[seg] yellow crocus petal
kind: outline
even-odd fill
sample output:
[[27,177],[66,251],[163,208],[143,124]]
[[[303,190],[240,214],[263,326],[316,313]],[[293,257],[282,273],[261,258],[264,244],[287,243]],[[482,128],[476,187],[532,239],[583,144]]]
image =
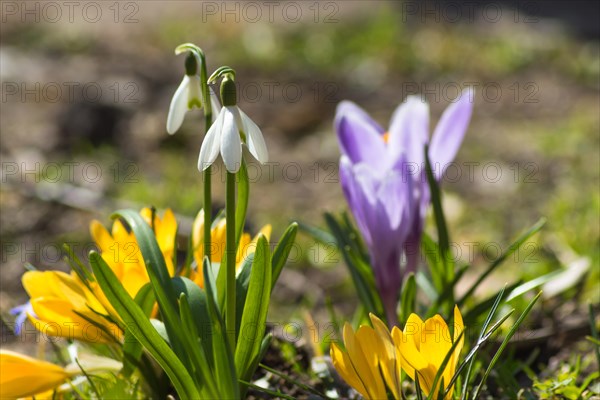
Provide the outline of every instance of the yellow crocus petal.
[[369,395],[363,383],[359,377],[348,355],[343,351],[334,343],[330,346],[330,355],[334,366],[337,371],[344,380],[364,397],[369,399]]
[[428,362],[437,368],[439,368],[451,348],[452,344],[447,324],[439,314],[426,320],[421,333],[421,343],[420,352]]
[[404,327],[403,332],[404,338],[412,340],[417,350],[420,350],[421,340],[421,330],[423,329],[424,323],[422,319],[415,313],[411,313]]
[[193,222],[191,235],[192,237],[192,243],[194,250],[197,250],[200,245],[201,247],[204,236],[204,232],[203,230],[204,224],[204,210],[200,210],[197,215]]
[[236,257],[236,265],[241,264],[243,260],[245,260],[248,256],[256,251],[256,243],[252,242],[251,237],[248,233],[243,233],[240,239]]
[[66,301],[71,309],[79,309],[86,310],[90,308],[99,313],[106,314],[104,308],[93,295],[76,276],[67,274],[61,271],[28,271],[23,275],[22,280],[23,285],[32,299],[37,299],[41,298],[50,299],[60,299]]
[[16,398],[32,396],[53,389],[69,378],[69,374],[60,366],[6,350],[0,350],[0,398]]
[[134,298],[143,285],[149,282],[149,277],[146,272],[145,267],[141,267],[138,265],[135,266],[126,270],[121,279],[121,283],[131,297]]
[[160,224],[160,234],[159,232],[160,241],[164,243],[165,246],[163,250],[166,251],[174,251],[174,248],[177,230],[177,222],[174,214],[171,209],[167,209],[164,213],[163,217]]
[[211,241],[210,258],[212,262],[220,263],[225,250],[226,238],[226,219],[221,219],[211,231]]
[[111,235],[105,227],[98,220],[93,220],[90,224],[90,232],[91,236],[101,252],[108,252],[114,243],[114,241]]
[[31,300],[31,305],[35,315],[28,314],[29,320],[36,329],[46,335],[51,336],[64,337],[70,339],[77,339],[89,342],[108,342],[112,339],[99,328],[81,316],[82,315],[102,326],[114,334],[119,330],[115,325],[111,324],[102,317],[88,310],[86,314],[85,310],[79,315],[73,311],[71,303],[65,300],[58,299],[36,298]]
[[[174,249],[175,238],[177,229],[177,223],[174,215],[171,209],[166,209],[162,219],[155,212],[153,213],[152,209],[146,207],[141,210],[140,214],[144,219],[154,230],[157,241],[163,253],[168,253],[173,251]],[[151,219],[154,215],[154,220]]]
[[257,241],[258,237],[260,234],[264,235],[267,240],[268,241],[269,241],[271,236],[272,231],[272,227],[270,224],[266,224],[268,225],[263,226],[257,235],[255,236],[254,241]]
[[415,345],[414,341],[412,337],[407,337],[397,326],[393,327],[391,334],[393,341],[397,351],[397,356],[401,361],[401,366],[410,378],[414,380],[415,370],[419,371],[424,370],[428,367],[428,363],[418,350]]
[[58,297],[69,300],[69,301],[74,309],[86,309],[88,301],[83,285],[79,285],[73,278],[72,276],[60,271],[47,271],[43,273],[49,278],[47,284],[53,285],[57,289]]
[[[460,339],[454,350],[451,358],[449,361],[448,366],[444,372],[444,383],[445,387],[447,387],[454,375],[459,361],[460,354],[462,350],[464,343],[464,333],[460,338]],[[460,312],[457,306],[455,306],[454,311],[454,324],[453,343],[457,341],[459,337],[464,330],[464,323]],[[454,385],[449,391],[445,398],[447,400],[453,399]]]
[[[463,320],[462,315],[460,311],[456,305],[454,311],[454,336],[453,340],[456,341],[461,334],[465,329]],[[458,359],[463,347],[464,343],[464,333],[460,339],[459,344],[455,347],[454,354],[455,361],[454,365],[456,366]]]
[[391,335],[385,323],[384,323],[376,316],[370,313],[369,316],[376,332],[379,344],[379,348],[377,352],[379,356],[379,363],[385,382],[396,400],[401,399],[401,365],[400,358],[396,356],[396,350],[393,343]]
[[240,244],[238,248],[237,260],[238,268],[242,265],[244,260],[250,255],[256,251],[256,246],[259,238],[262,234],[266,239],[268,243],[272,232],[272,228],[269,223],[261,228],[257,235],[256,234],[252,240],[250,240],[250,235],[245,233],[242,236],[240,240]]
[[368,370],[372,376],[372,381],[367,388],[373,399],[384,399],[387,397],[384,382],[379,370],[379,363],[381,347],[379,340],[373,328],[366,326],[362,326],[355,332],[355,338],[367,361]]
[[[383,383],[378,371],[376,372],[372,370],[372,363],[368,357],[366,356],[368,349],[363,350],[359,339],[353,331],[349,323],[346,322],[343,329],[343,335],[344,343],[346,347],[347,353],[355,368],[358,375],[363,382],[369,394],[368,398],[376,399],[381,398],[381,389]],[[384,394],[385,399],[385,390],[383,390]]]
[[114,241],[119,241],[125,238],[128,234],[120,219],[116,219],[115,221],[114,219],[112,226],[110,230],[111,237],[112,237]]
[[43,272],[39,271],[28,271],[23,274],[21,279],[23,286],[28,294],[30,298],[40,297],[47,296],[55,296],[55,291],[53,286],[49,285],[46,277]]

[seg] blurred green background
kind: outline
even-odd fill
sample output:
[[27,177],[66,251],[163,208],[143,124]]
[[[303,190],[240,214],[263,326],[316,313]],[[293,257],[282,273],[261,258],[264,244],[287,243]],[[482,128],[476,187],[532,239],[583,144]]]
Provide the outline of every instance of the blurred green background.
[[[346,207],[337,178],[338,147],[332,125],[336,104],[345,98],[357,102],[386,127],[394,108],[408,95],[420,94],[430,102],[432,117],[431,129],[462,87],[476,87],[473,119],[451,175],[444,184],[446,212],[458,258],[473,265],[473,274],[497,256],[519,232],[545,216],[549,221],[541,234],[480,289],[482,294],[520,276],[530,278],[555,270],[573,271],[575,283],[563,296],[583,304],[600,301],[598,270],[600,230],[599,88],[600,58],[597,31],[585,29],[582,21],[566,22],[545,16],[564,2],[535,2],[533,9],[513,8],[509,1],[459,7],[453,2],[340,1],[336,2],[263,2],[127,1],[119,2],[84,2],[69,6],[62,2],[3,2],[0,53],[2,87],[0,155],[2,159],[0,305],[7,320],[8,309],[27,300],[19,279],[26,261],[41,269],[66,269],[58,244],[71,241],[82,254],[89,246],[88,222],[95,217],[108,225],[110,211],[121,206],[171,208],[181,217],[180,235],[189,234],[190,220],[201,207],[201,177],[195,166],[204,131],[201,111],[190,111],[181,130],[171,137],[164,130],[169,102],[183,74],[183,58],[172,54],[178,44],[191,41],[205,50],[209,72],[224,64],[237,69],[239,106],[263,128],[272,161],[267,167],[250,166],[252,188],[248,228],[254,232],[265,223],[273,224],[276,239],[291,220],[322,226],[323,211],[342,211]],[[346,270],[332,248],[317,246],[309,236],[301,236],[298,251],[278,282],[271,320],[287,322],[300,317],[301,303],[320,320],[328,319],[324,304],[328,298],[348,317],[357,304]],[[215,206],[223,205],[222,167],[214,180]],[[589,22],[589,13],[584,7],[577,14]]]

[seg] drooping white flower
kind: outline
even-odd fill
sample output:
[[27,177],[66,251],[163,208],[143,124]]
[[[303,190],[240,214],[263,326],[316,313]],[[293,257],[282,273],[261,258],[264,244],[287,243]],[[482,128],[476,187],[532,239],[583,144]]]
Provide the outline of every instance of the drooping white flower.
[[188,75],[186,74],[176,91],[171,101],[168,114],[166,127],[169,134],[174,134],[182,125],[186,112],[195,106],[201,109],[202,105],[202,94],[200,78],[198,75]]
[[235,105],[221,107],[219,114],[211,127],[207,133],[201,147],[198,164],[198,168],[201,172],[212,165],[220,153],[226,168],[230,173],[237,173],[241,165],[242,157],[242,137],[245,137],[245,143],[250,153],[262,164],[268,161],[268,153],[262,133],[259,127],[242,111]]

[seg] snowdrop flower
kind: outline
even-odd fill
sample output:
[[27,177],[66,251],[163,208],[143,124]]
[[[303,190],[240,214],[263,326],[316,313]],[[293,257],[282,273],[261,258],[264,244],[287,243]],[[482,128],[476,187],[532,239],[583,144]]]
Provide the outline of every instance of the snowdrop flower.
[[236,104],[236,91],[234,81],[226,77],[221,84],[221,96],[223,103],[223,107],[220,111],[215,121],[207,133],[201,147],[198,164],[198,168],[201,172],[212,165],[220,153],[227,171],[231,173],[237,173],[241,165],[242,157],[242,143],[246,144],[250,153],[262,164],[268,161],[268,153],[261,130]]
[[[198,62],[197,56],[190,52],[185,62],[186,72],[182,81],[175,93],[170,104],[166,127],[169,134],[173,134],[181,127],[186,113],[194,107],[202,108],[202,84],[200,76],[198,74]],[[213,123],[215,119],[214,115],[219,111],[220,107],[218,100],[212,89],[209,89],[210,101],[213,113]]]

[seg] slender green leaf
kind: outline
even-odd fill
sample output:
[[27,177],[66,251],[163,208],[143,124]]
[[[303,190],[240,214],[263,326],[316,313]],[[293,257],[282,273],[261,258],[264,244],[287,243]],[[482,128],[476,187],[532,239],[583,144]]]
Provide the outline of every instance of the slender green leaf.
[[89,258],[95,276],[105,295],[130,331],[160,365],[171,380],[180,397],[186,399],[195,399],[199,397],[193,380],[182,363],[171,349],[158,334],[142,310],[129,295],[111,269],[97,252],[91,252]]
[[218,395],[218,394],[215,384],[215,380],[212,374],[212,369],[208,361],[203,347],[199,337],[199,333],[193,317],[190,305],[185,292],[181,292],[179,303],[183,330],[190,334],[195,340],[192,341],[194,345],[188,347],[189,352],[190,351],[192,359],[196,360],[197,371],[200,376],[200,393],[205,394],[209,397],[213,398]]
[[328,245],[335,244],[336,242],[335,238],[332,234],[325,230],[302,222],[297,223],[299,230],[300,230],[306,233],[314,239],[319,242],[323,244]]
[[[454,272],[454,264],[450,252],[450,238],[448,232],[442,205],[442,197],[440,188],[431,168],[428,152],[428,146],[425,146],[425,153],[426,173],[431,195],[431,203],[434,211],[434,215],[438,236],[439,255],[444,268],[443,281],[446,283],[452,281]],[[454,300],[449,303],[453,304]]]
[[443,276],[444,272],[444,266],[440,257],[440,250],[437,244],[428,234],[423,233],[421,243],[422,251],[428,263],[431,279],[436,290],[441,293],[444,288]]
[[[415,276],[417,285],[422,289],[424,293],[430,300],[435,301],[439,298],[438,292],[429,280],[425,274],[421,271],[417,271]],[[437,313],[437,308],[436,311]]]
[[298,229],[298,223],[291,223],[288,227],[280,239],[279,243],[274,249],[271,261],[272,267],[272,284],[271,291],[274,286],[286,262],[290,252],[292,250]]
[[416,282],[414,273],[411,272],[405,280],[404,287],[401,293],[400,314],[399,321],[406,321],[411,313],[415,311],[416,293]]
[[272,271],[270,263],[270,254],[268,244],[266,238],[262,235],[258,238],[256,251],[254,257],[246,301],[243,312],[235,356],[235,363],[239,378],[244,380],[251,379],[253,372],[249,368],[259,353],[265,330],[267,313],[270,299]]
[[169,336],[171,345],[181,361],[190,369],[191,366],[183,335],[179,330],[181,323],[178,313],[177,295],[172,285],[170,275],[168,270],[161,250],[158,244],[153,230],[146,222],[140,214],[133,210],[122,210],[115,212],[112,216],[113,218],[120,217],[124,219],[135,235],[140,250],[159,306],[165,327]]
[[335,237],[346,264],[347,265],[358,294],[361,301],[368,311],[373,313],[379,317],[383,317],[383,308],[380,297],[375,289],[373,273],[366,262],[362,260],[360,256],[351,250],[352,246],[350,239],[333,215],[325,213],[324,217],[329,228]]
[[[143,351],[143,346],[126,327],[124,336],[123,351],[124,356],[122,373],[126,378],[130,376],[138,365]],[[137,293],[134,300],[137,305],[141,308],[145,315],[149,318],[155,303],[155,298],[151,286],[148,282]]]
[[236,277],[236,331],[239,335],[243,311],[246,301],[252,268],[252,264],[254,259],[254,252],[245,258],[238,274]]
[[240,395],[238,387],[238,381],[234,359],[233,352],[230,347],[224,322],[220,311],[216,302],[215,285],[215,281],[208,257],[205,257],[203,270],[207,302],[212,325],[212,332],[213,366],[220,397],[231,399],[239,399]]
[[560,271],[553,271],[543,275],[536,278],[523,283],[518,286],[511,291],[508,295],[506,301],[508,302],[534,289],[543,285],[548,282],[553,280],[562,275]]
[[237,189],[237,200],[235,217],[236,227],[236,250],[239,245],[240,240],[243,233],[246,217],[248,205],[250,188],[247,169],[245,161],[242,161],[240,169],[236,176],[238,178]]

